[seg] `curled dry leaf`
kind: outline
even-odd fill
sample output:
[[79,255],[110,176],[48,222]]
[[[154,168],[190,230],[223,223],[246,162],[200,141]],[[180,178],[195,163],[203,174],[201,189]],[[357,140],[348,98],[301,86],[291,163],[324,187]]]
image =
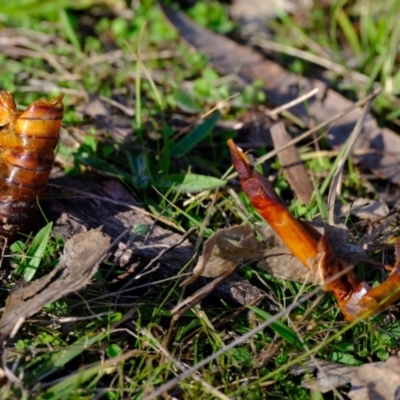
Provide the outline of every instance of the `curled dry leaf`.
[[357,217],[357,218],[369,220],[373,220],[378,218],[385,217],[389,214],[389,208],[386,203],[365,198],[356,198],[352,203],[348,203],[340,207],[340,214],[345,215],[350,214]]
[[196,266],[191,277],[186,280],[183,284],[189,284],[200,276],[212,278],[219,276],[228,271],[236,268],[240,263],[255,260],[263,255],[265,248],[264,244],[257,240],[250,225],[246,224],[241,226],[236,226],[219,230],[208,239],[204,244],[202,255],[199,258]]
[[6,306],[0,321],[0,343],[8,338],[12,332],[13,336],[25,320],[40,310],[46,305],[82,288],[88,284],[90,280],[97,270],[100,263],[108,253],[104,250],[107,249],[110,243],[110,238],[104,235],[97,229],[75,235],[65,243],[64,252],[57,266],[47,275],[31,283],[20,286],[12,291],[7,300]]
[[291,372],[295,375],[301,375],[307,373],[311,373],[318,369],[318,372],[315,379],[307,379],[302,382],[301,386],[314,390],[318,390],[322,393],[326,393],[336,388],[346,385],[352,381],[356,373],[360,367],[358,366],[351,366],[329,361],[318,359],[311,359],[306,361],[300,366],[293,368]]
[[[215,278],[245,262],[258,261],[258,266],[266,270],[275,278],[294,281],[319,283],[321,279],[317,270],[309,270],[293,255],[282,240],[271,227],[266,225],[258,231],[264,240],[264,242],[257,239],[250,224],[245,224],[240,226],[236,226],[219,230],[204,243],[202,254],[199,258],[192,276],[183,282],[185,286],[201,276],[211,278]],[[347,243],[348,236],[345,227],[334,227],[320,222],[315,228],[322,236],[327,235],[330,244],[335,254],[350,260],[355,258],[367,260],[367,258],[361,246]]]
[[318,369],[318,373],[316,379],[307,380],[303,381],[302,386],[310,389],[319,390],[322,394],[350,383],[351,387],[348,397],[353,400],[373,400],[390,399],[394,400],[399,399],[400,387],[400,356],[391,356],[386,362],[380,362],[365,364],[362,366],[350,366],[323,360],[311,360],[307,361],[300,367],[296,367],[291,371],[296,375],[298,375]]
[[273,230],[270,226],[264,226],[260,232],[266,241],[263,258],[257,263],[257,266],[267,271],[272,276],[278,279],[303,282],[307,281],[311,282],[315,281],[315,278],[310,270],[309,270],[293,255],[281,239]]
[[383,365],[371,364],[364,365],[357,370],[351,382],[352,388],[349,394],[350,399],[355,400],[376,400],[380,399],[391,400],[398,400],[400,397],[400,357],[398,355],[389,358]]
[[[183,282],[184,286],[191,283],[200,276],[214,278],[221,275],[229,270],[234,269],[241,263],[256,261],[259,267],[266,270],[275,278],[294,281],[319,283],[321,279],[317,270],[309,270],[293,255],[282,240],[271,227],[266,225],[258,231],[264,240],[264,243],[257,239],[250,224],[245,224],[240,226],[236,226],[219,230],[204,243],[202,254],[199,258],[192,276]],[[326,235],[335,254],[350,260],[355,258],[367,260],[368,258],[360,245],[347,243],[348,235],[344,226],[330,226],[323,223],[313,226],[322,236]]]

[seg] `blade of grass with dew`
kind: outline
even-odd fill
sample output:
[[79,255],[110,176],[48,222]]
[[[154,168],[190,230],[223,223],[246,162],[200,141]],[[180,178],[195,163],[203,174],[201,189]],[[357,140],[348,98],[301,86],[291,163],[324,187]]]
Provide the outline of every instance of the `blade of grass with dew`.
[[133,154],[127,151],[125,153],[131,173],[131,177],[130,179],[135,188],[140,189],[144,189],[148,187],[152,179],[149,171],[147,159],[146,154],[140,153],[142,154]]
[[163,189],[174,187],[173,191],[174,190],[180,190],[187,193],[196,193],[201,192],[205,190],[211,190],[226,185],[227,181],[217,178],[210,176],[195,174],[188,173],[186,174],[176,174],[168,175],[162,178],[154,184],[155,187]]
[[188,134],[181,140],[171,146],[171,154],[175,156],[184,156],[189,152],[200,142],[211,133],[214,128],[220,117],[220,112],[216,111],[203,121],[201,124],[197,126]]
[[[318,208],[319,211],[323,220],[326,221],[326,220],[328,216],[328,212],[326,204],[324,201],[321,189],[319,188],[315,179],[313,175],[312,177],[312,181],[314,188],[313,197],[315,196]],[[314,207],[313,206],[310,201],[310,209]]]
[[[295,345],[303,350],[303,345],[299,340],[296,333],[282,322],[281,321],[277,321],[270,324],[270,328],[276,332],[280,336],[285,340],[291,344]],[[273,316],[271,314],[254,306],[246,306],[259,317],[266,321]]]
[[24,378],[24,382],[39,381],[47,377],[61,368],[78,356],[88,348],[97,343],[109,335],[106,331],[94,336],[88,335],[83,336],[67,347],[52,354],[50,358],[37,368],[36,368],[34,372],[28,375]]
[[363,52],[362,47],[359,40],[357,32],[355,31],[353,23],[350,20],[346,12],[342,8],[336,15],[337,21],[353,51],[356,56],[362,56]]
[[106,361],[102,361],[94,366],[90,367],[72,374],[62,380],[49,388],[42,397],[44,399],[52,399],[52,400],[73,398],[77,395],[76,390],[80,391],[83,384],[93,378],[98,374],[111,368],[112,369],[116,368],[116,364],[121,363],[132,357],[139,352],[136,350],[132,350],[119,356],[113,358]]
[[143,143],[142,124],[142,119],[141,106],[142,108],[141,99],[141,72],[142,66],[139,59],[141,52],[141,45],[143,33],[144,31],[145,23],[143,23],[140,29],[137,47],[136,75],[135,78],[135,115],[136,129],[138,133],[141,143]]
[[170,133],[172,136],[172,128],[168,127],[163,118],[162,129],[163,145],[161,153],[160,162],[160,170],[164,175],[168,174],[170,170],[171,160],[171,152]]
[[22,273],[24,278],[27,282],[31,281],[37,271],[38,268],[46,249],[51,231],[54,223],[50,222],[39,231],[34,238],[25,256],[18,267],[15,272],[17,275]]
[[65,8],[59,8],[58,12],[59,14],[59,20],[64,30],[66,36],[78,52],[81,52],[81,46],[78,37],[75,32],[75,30],[72,25],[71,22],[70,18]]
[[6,5],[5,2],[1,2],[0,7],[0,13],[11,16],[21,16],[21,10],[23,10],[25,14],[36,14],[34,15],[42,14],[46,14],[47,18],[49,18],[49,13],[54,13],[54,16],[60,7],[67,7],[71,4],[69,0],[60,0],[56,2],[52,0],[18,0],[20,1],[10,2]]
[[[387,91],[393,91],[393,76],[395,72],[396,67],[398,63],[398,48],[400,32],[400,24],[397,23],[394,28],[389,38],[388,43],[385,43],[385,47],[387,47],[387,50],[385,54],[385,61],[382,70],[382,75],[381,79]],[[398,86],[395,90],[399,90]],[[389,82],[389,84],[386,83]]]
[[310,202],[310,208],[314,206],[315,204],[317,194],[321,196],[323,196],[323,195],[330,185],[332,179],[340,163],[348,148],[351,143],[351,134],[342,147],[341,147],[339,152],[334,162],[322,184],[321,184],[319,189],[318,192],[314,192],[313,196]]
[[[182,215],[195,226],[195,227],[200,229],[202,227],[203,223],[202,221],[199,221],[188,213],[184,211],[178,207],[172,202],[169,200],[160,192],[153,186],[154,189],[159,196],[163,198],[163,200],[175,209],[178,213]],[[157,216],[158,218],[159,214],[155,208],[150,205],[149,206],[149,207],[153,215]],[[205,229],[205,234],[210,237],[213,232],[213,229]]]
[[[168,173],[170,166],[170,135],[169,137],[167,126],[163,126],[162,130],[163,142],[163,147],[162,151],[160,155],[160,168],[163,173],[166,174]],[[138,52],[137,57],[137,61],[141,68],[144,72],[154,94],[155,99],[159,106],[162,113],[163,113],[163,104],[161,96],[159,91],[148,69],[144,64],[140,58],[140,54]]]
[[329,35],[329,44],[332,51],[341,59],[342,63],[344,63],[343,55],[342,55],[337,33],[339,28],[338,27],[339,22],[337,16],[341,12],[343,7],[347,0],[339,0],[339,1],[332,3],[330,12],[331,20],[330,18]]
[[[376,23],[376,19],[371,12],[366,11],[360,14],[359,25],[359,29],[360,41],[363,48],[368,54],[372,54],[375,48],[379,42],[379,38],[385,36],[386,27],[381,27]],[[383,32],[380,28],[384,28]]]
[[159,92],[151,75],[146,67],[143,63],[140,58],[140,54],[138,52],[137,57],[137,61],[145,74],[150,84],[151,88],[154,93],[155,99],[158,104],[160,106],[161,110],[163,106],[161,96]]

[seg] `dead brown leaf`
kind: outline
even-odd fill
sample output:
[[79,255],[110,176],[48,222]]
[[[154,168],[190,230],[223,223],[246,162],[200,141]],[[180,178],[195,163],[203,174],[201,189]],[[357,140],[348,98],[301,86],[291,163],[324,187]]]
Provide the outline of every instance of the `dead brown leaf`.
[[87,285],[97,270],[100,263],[106,255],[106,250],[110,243],[110,238],[102,233],[98,229],[80,233],[74,236],[65,243],[64,252],[57,266],[47,275],[33,282],[20,286],[11,292],[7,300],[6,306],[0,321],[0,342],[2,342],[11,335],[15,335],[22,324],[25,320],[40,310],[46,305],[59,299],[70,293],[75,292]]
[[202,255],[199,258],[196,266],[193,271],[193,275],[182,284],[186,285],[191,283],[200,276],[212,278],[219,276],[230,270],[235,269],[240,263],[255,260],[263,255],[265,248],[264,244],[257,240],[250,225],[245,223],[245,225],[237,226],[219,230],[214,234],[204,243]]
[[[250,224],[246,224],[219,230],[204,243],[203,251],[193,271],[193,275],[184,281],[181,285],[189,285],[201,276],[208,278],[214,278],[235,269],[239,264],[258,260],[258,267],[266,270],[275,278],[293,281],[304,282],[320,283],[321,277],[314,271],[310,271],[293,255],[280,238],[270,226],[266,225],[259,231],[265,242],[258,241]],[[360,245],[347,243],[348,235],[345,226],[332,226],[322,223],[312,225],[321,232],[322,236],[326,235],[327,239],[335,254],[343,258],[349,266],[356,260],[362,260],[368,262],[369,259]]]
[[232,18],[241,25],[246,25],[247,30],[251,28],[258,31],[267,31],[267,20],[275,18],[279,15],[278,10],[284,10],[289,13],[296,11],[298,7],[296,2],[290,2],[282,0],[265,0],[261,1],[257,0],[233,0],[229,8]]
[[379,400],[383,399],[388,400],[396,400],[400,399],[400,355],[392,356],[382,365],[372,364],[374,363],[364,365],[358,369],[351,380],[352,388],[348,396],[353,400]]
[[360,367],[356,366],[351,366],[329,361],[317,359],[312,359],[303,363],[301,367],[296,367],[292,370],[292,374],[299,375],[316,370],[318,370],[316,378],[312,379],[304,380],[301,385],[306,388],[314,390],[319,390],[322,394],[345,385],[351,382]]
[[[275,278],[294,281],[319,283],[320,277],[315,272],[307,269],[290,251],[271,227],[267,225],[258,230],[265,242],[258,241],[249,223],[219,230],[204,243],[203,251],[193,271],[193,275],[184,281],[181,285],[188,285],[194,282],[199,276],[214,278],[233,270],[240,264],[253,261],[258,261],[258,266],[266,270]],[[341,257],[350,265],[355,260],[369,261],[361,245],[347,243],[348,235],[345,226],[332,226],[322,223],[312,224],[322,235],[326,235],[327,239],[335,254]]]
[[322,393],[328,392],[334,389],[345,385],[351,382],[351,389],[347,396],[353,400],[398,400],[400,397],[400,355],[390,357],[386,362],[380,362],[365,364],[361,366],[350,366],[323,360],[310,360],[304,363],[303,366],[295,368],[292,372],[297,375],[318,369],[318,373],[316,379],[303,381],[302,386],[311,389],[318,390]]
[[342,215],[346,215],[349,213],[361,219],[372,220],[379,218],[386,217],[389,213],[389,208],[386,203],[365,198],[357,198],[351,203],[345,204],[340,207],[340,212]]
[[84,115],[92,117],[95,124],[101,133],[104,130],[113,135],[116,139],[125,140],[128,136],[132,134],[132,129],[130,125],[130,119],[118,114],[117,118],[111,111],[109,106],[106,106],[105,99],[91,93],[87,102],[76,110]]

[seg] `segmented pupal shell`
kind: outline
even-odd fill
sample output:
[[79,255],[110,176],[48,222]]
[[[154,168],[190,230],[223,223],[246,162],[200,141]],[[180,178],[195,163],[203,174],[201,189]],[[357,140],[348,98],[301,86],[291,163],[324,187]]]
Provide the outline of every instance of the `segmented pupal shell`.
[[0,236],[10,239],[20,232],[25,232],[33,228],[37,215],[37,198],[44,194],[54,158],[54,151],[58,141],[63,115],[62,95],[50,100],[42,98],[34,102],[23,112],[18,111],[11,92],[1,91],[0,96]]

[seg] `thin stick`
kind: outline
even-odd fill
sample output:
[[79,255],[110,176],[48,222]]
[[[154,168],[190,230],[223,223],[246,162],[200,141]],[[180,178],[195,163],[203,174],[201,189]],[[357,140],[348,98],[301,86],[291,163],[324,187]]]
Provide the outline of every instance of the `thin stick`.
[[[263,163],[269,159],[275,156],[280,152],[285,149],[299,142],[328,125],[338,120],[350,112],[357,108],[365,105],[369,100],[375,98],[381,91],[380,87],[372,92],[364,98],[359,100],[350,107],[339,113],[334,116],[326,121],[323,122],[312,128],[286,144],[277,149],[276,149],[257,159],[254,164],[255,166]],[[238,175],[236,171],[231,174],[224,179],[230,180],[235,179]]]
[[268,116],[272,118],[276,118],[278,114],[291,108],[301,103],[309,98],[314,96],[319,92],[319,88],[315,88],[303,95],[285,104],[270,111],[266,112]]
[[254,45],[258,46],[266,50],[271,50],[276,52],[283,53],[302,59],[321,66],[338,74],[350,76],[353,79],[364,84],[368,83],[369,77],[360,73],[352,71],[345,67],[326,58],[321,57],[320,55],[316,55],[309,52],[271,41],[261,37],[255,37],[250,39],[250,43]]

